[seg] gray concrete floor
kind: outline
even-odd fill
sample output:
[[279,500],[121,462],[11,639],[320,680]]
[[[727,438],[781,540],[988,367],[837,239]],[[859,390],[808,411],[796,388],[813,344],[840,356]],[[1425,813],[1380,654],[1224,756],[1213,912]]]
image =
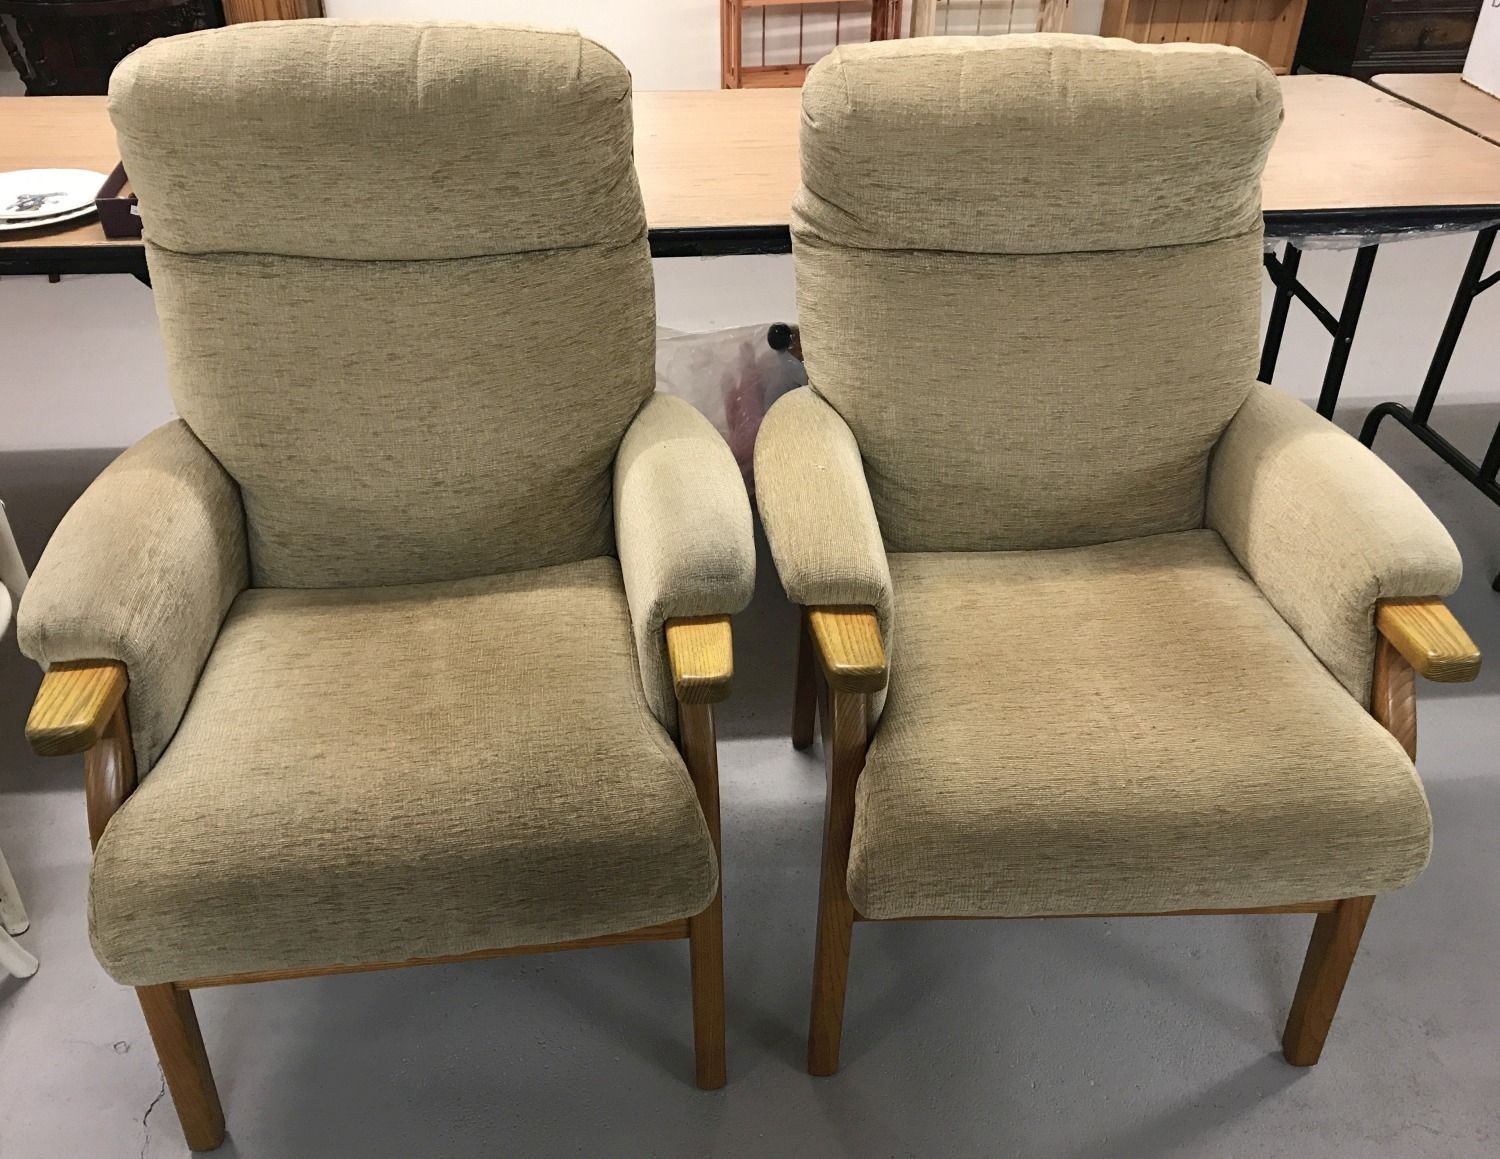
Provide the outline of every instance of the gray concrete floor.
[[[801,1071],[814,912],[821,780],[817,756],[793,753],[785,736],[793,622],[762,556],[762,592],[737,624],[739,691],[721,716],[730,1066],[728,1089],[707,1095],[692,1088],[686,951],[662,944],[205,992],[197,1001],[230,1124],[224,1157],[591,1155],[1002,1155],[1088,1158],[1152,1156],[1460,1157],[1500,1154],[1500,916],[1500,777],[1496,777],[1500,662],[1470,687],[1423,687],[1421,760],[1438,827],[1432,868],[1413,887],[1378,902],[1323,1063],[1307,1072],[1283,1064],[1276,1045],[1312,919],[1268,917],[905,924],[856,931],[843,1073],[814,1080]],[[186,1150],[132,994],[112,983],[91,959],[84,930],[87,847],[78,761],[32,759],[19,737],[36,674],[7,642],[0,646],[0,837],[34,918],[24,943],[43,959],[33,980],[0,983],[0,1157],[181,1156]],[[1488,586],[1500,563],[1500,514],[1393,426],[1379,446],[1446,520],[1463,547],[1470,573],[1453,605],[1490,656],[1500,661],[1500,599]],[[7,489],[29,559],[70,497],[108,455],[6,456]],[[1481,445],[1500,412],[1465,405],[1444,412],[1460,442]]]

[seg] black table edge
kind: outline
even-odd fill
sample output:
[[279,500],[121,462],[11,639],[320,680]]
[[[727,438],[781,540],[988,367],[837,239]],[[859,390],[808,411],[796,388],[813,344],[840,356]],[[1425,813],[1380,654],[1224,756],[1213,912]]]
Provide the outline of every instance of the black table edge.
[[[1477,228],[1500,220],[1500,203],[1475,205],[1293,210],[1276,210],[1265,213],[1266,236],[1274,239],[1348,235],[1383,235],[1439,229]],[[147,265],[143,245],[36,246],[7,246],[0,242],[0,276],[32,274],[130,274],[145,279]],[[652,229],[648,235],[653,258],[702,257],[789,253],[791,249],[790,228],[785,224]]]

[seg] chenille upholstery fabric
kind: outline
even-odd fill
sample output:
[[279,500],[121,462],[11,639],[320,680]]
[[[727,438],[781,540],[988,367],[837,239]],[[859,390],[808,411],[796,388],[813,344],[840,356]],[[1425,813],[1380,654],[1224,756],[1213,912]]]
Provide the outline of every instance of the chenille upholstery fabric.
[[802,179],[793,214],[794,261],[809,388],[772,408],[757,453],[757,498],[787,594],[800,603],[863,603],[876,607],[888,647],[889,685],[858,787],[848,886],[857,909],[871,917],[1085,913],[1270,905],[1371,893],[1403,885],[1427,863],[1431,820],[1410,760],[1367,712],[1375,600],[1386,595],[1445,595],[1458,580],[1458,557],[1438,523],[1372,454],[1294,401],[1255,383],[1260,295],[1259,175],[1280,118],[1279,87],[1266,66],[1238,50],[1045,35],[842,47],[812,69],[803,92]]
[[150,240],[172,252],[294,254],[340,260],[448,259],[618,244],[637,238],[644,224],[633,165],[629,74],[608,50],[576,33],[484,24],[334,20],[244,24],[157,40],[125,58],[111,76],[110,111]]
[[803,95],[802,184],[792,211],[798,306],[810,386],[839,412],[858,441],[885,544],[896,551],[993,550],[1069,546],[1201,526],[1208,454],[1255,379],[1260,303],[1259,173],[1281,116],[1279,87],[1265,64],[1237,50],[1207,45],[1158,49],[1051,34],[954,41],[915,40],[836,50],[811,70]]
[[1383,598],[1446,596],[1458,588],[1463,563],[1451,536],[1411,488],[1371,451],[1296,399],[1266,384],[1257,384],[1216,448],[1209,480],[1207,518],[1274,606],[1361,704],[1369,703],[1376,635],[1372,616],[1376,601]]
[[657,719],[675,729],[676,704],[665,645],[665,623],[672,618],[729,614],[743,609],[753,594],[756,571],[752,517],[743,479],[731,451],[708,420],[685,400],[658,393],[645,406],[627,431],[614,465],[614,493],[616,540],[646,697]]
[[272,588],[411,583],[541,567],[611,552],[611,464],[626,427],[654,388],[654,303],[643,213],[632,162],[629,74],[611,54],[576,35],[499,27],[303,22],[240,26],[159,40],[130,56],[111,77],[110,109],[137,193],[177,411],[242,488],[254,584]]
[[643,699],[618,565],[596,560],[506,576],[378,589],[246,591],[232,607],[178,734],[154,771],[113,817],[96,851],[91,882],[91,932],[98,958],[117,981],[137,985],[215,974],[459,953],[491,947],[544,943],[625,930],[698,913],[711,901],[717,880],[715,856],[686,767]]
[[114,461],[89,487],[60,523],[35,569],[18,612],[18,641],[24,654],[44,664],[71,660],[110,659],[125,663],[129,680],[126,698],[139,776],[150,770],[174,734],[226,612],[248,581],[243,515],[234,483],[179,419],[155,430]]
[[836,48],[809,76],[802,99],[802,188],[796,200],[799,225],[833,245],[862,249],[1013,253],[1102,252],[1207,242],[1261,228],[1259,178],[1281,116],[1280,85],[1264,62],[1237,50],[1186,44],[1155,46],[1145,52],[1132,41],[1062,34],[996,36],[924,38]]
[[856,790],[856,820],[847,882],[856,908],[869,917],[940,915],[1014,916],[1272,905],[1375,893],[1402,886],[1427,864],[1431,820],[1415,771],[1400,746],[1330,674],[1248,578],[1214,531],[1205,529],[1082,548],[1035,552],[903,554],[890,557],[896,596],[896,654],[886,706]]

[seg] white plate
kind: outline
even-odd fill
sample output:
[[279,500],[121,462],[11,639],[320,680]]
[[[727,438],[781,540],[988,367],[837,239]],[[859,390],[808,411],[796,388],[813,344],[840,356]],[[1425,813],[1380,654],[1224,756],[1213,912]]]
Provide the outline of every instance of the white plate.
[[105,174],[79,169],[34,169],[0,172],[0,219],[7,221],[42,218],[54,218],[93,204],[94,198],[105,180]]
[[95,205],[91,202],[86,206],[49,217],[14,220],[0,220],[0,232],[31,229],[43,229],[56,224],[69,222],[86,216],[95,211]]

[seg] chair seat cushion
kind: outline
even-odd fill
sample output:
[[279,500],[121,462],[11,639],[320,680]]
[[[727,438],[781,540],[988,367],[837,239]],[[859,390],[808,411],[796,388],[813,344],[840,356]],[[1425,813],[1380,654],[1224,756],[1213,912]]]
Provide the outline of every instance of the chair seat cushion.
[[889,696],[858,785],[848,888],[857,910],[871,918],[935,915],[1013,916],[1266,906],[1368,894],[1404,885],[1425,867],[1430,847],[1430,814],[1414,769],[1397,742],[1338,683],[1264,599],[1213,530],[1197,530],[1089,547],[1031,552],[892,555],[896,607]]
[[110,822],[94,855],[90,930],[99,959],[115,979],[133,985],[243,972],[397,960],[597,936],[690,916],[708,906],[718,883],[713,847],[684,762],[644,702],[618,564],[610,558],[451,583],[349,590],[249,590],[233,604],[181,725],[161,760]]

